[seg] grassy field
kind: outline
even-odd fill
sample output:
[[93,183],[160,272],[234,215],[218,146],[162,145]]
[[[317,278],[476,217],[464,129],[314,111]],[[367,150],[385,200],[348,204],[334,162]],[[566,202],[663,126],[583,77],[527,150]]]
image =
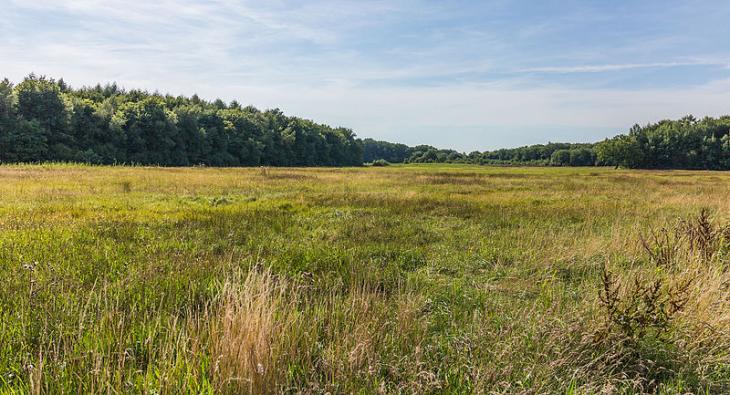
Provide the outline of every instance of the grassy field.
[[327,393],[687,393],[725,393],[730,390],[730,276],[727,220],[730,215],[730,174],[718,172],[630,171],[595,168],[498,168],[458,166],[395,166],[382,168],[246,169],[50,166],[0,166],[0,393]]

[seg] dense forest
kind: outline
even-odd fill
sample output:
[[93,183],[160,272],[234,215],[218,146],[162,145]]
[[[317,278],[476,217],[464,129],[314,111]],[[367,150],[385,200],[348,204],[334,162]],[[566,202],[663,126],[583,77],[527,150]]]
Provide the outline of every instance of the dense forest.
[[678,120],[665,120],[643,126],[635,125],[627,133],[593,144],[552,143],[481,152],[466,153],[424,145],[413,146],[370,139],[359,140],[349,128],[335,128],[308,120],[284,115],[279,109],[261,111],[251,106],[243,107],[237,102],[205,101],[195,95],[187,97],[120,89],[116,84],[72,89],[65,82],[31,74],[16,86],[6,80],[0,81],[0,163],[59,161],[104,164],[119,163],[171,166],[205,165],[216,166],[349,166],[367,163],[461,163],[511,166],[610,166],[653,169],[730,169],[730,116],[698,120],[690,115]]
[[227,104],[220,100],[209,102],[195,96],[189,97],[164,95],[136,90],[125,91],[114,84],[77,89],[70,88],[63,81],[30,75],[16,86],[5,80],[0,83],[0,162],[28,162],[57,161],[102,164],[121,163],[172,166],[202,165],[219,166],[248,166],[261,165],[284,166],[345,166],[362,164],[362,144],[350,129],[330,127],[299,118],[286,116],[279,110],[260,111],[253,107],[243,107],[235,101]]

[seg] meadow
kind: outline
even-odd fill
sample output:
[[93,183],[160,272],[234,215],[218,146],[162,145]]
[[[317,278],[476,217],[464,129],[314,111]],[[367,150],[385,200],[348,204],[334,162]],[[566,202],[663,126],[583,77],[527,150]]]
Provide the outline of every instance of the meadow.
[[646,171],[599,168],[505,168],[459,165],[415,165],[351,168],[159,168],[64,165],[13,165],[0,167],[0,393],[705,393],[730,392],[730,242],[730,173],[703,171]]

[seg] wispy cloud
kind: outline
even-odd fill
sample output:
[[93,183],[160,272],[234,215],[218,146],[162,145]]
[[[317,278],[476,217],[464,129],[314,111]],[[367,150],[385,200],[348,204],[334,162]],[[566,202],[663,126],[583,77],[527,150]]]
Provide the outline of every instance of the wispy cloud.
[[[730,27],[718,23],[718,16],[655,0],[637,3],[620,0],[620,4],[584,3],[554,7],[526,0],[434,3],[419,0],[359,1],[313,0],[309,1],[165,0],[155,2],[132,0],[6,1],[0,21],[0,72],[17,81],[31,71],[63,78],[75,86],[115,81],[124,86],[182,94],[197,93],[209,98],[235,99],[262,107],[280,107],[291,113],[355,128],[359,135],[469,149],[496,147],[560,138],[581,140],[598,138],[634,123],[693,112],[699,115],[717,114],[728,100],[726,90],[730,67]],[[681,15],[692,16],[692,25],[686,25]],[[638,79],[645,82],[639,86],[631,85]]]
[[691,62],[666,62],[644,63],[611,64],[595,65],[563,66],[548,66],[528,68],[518,70],[518,72],[535,73],[554,73],[558,74],[579,73],[596,73],[616,71],[623,71],[637,69],[644,69],[667,68],[691,66],[723,66],[725,63],[717,62],[711,62],[693,61]]
[[[730,102],[730,79],[695,87],[658,88],[638,91],[629,89],[517,88],[506,86],[481,87],[468,84],[456,86],[414,88],[402,87],[387,87],[360,89],[333,86],[314,91],[299,91],[292,87],[285,87],[292,94],[285,98],[266,87],[249,87],[250,91],[269,105],[280,106],[287,111],[308,115],[336,124],[348,125],[368,132],[368,136],[402,141],[413,144],[424,143],[454,147],[462,150],[487,149],[531,143],[561,140],[576,141],[595,141],[626,130],[635,123],[644,123],[691,114],[698,116],[718,116],[727,112],[726,103]],[[297,95],[306,95],[308,99],[305,103],[296,99]],[[358,112],[343,112],[340,108],[358,108]]]

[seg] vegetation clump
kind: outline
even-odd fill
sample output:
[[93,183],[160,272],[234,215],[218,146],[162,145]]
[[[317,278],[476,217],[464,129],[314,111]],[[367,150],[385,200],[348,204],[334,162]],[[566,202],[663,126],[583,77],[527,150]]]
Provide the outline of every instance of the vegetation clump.
[[374,161],[371,164],[371,166],[376,167],[383,167],[391,165],[389,164],[391,163],[383,159],[379,159]]

